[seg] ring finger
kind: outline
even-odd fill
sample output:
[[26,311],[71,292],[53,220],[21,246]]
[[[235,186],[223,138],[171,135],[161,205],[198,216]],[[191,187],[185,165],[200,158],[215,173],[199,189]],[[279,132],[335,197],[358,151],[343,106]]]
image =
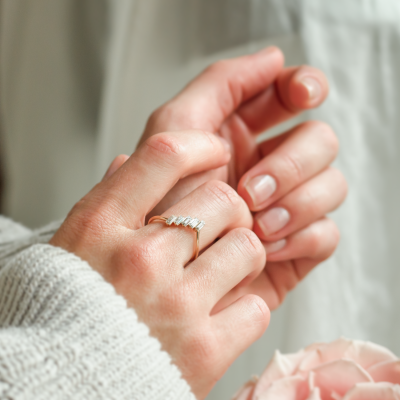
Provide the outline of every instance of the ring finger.
[[347,184],[341,172],[336,169],[330,167],[304,184],[294,190],[275,203],[266,210],[256,214],[254,222],[254,232],[259,236],[261,240],[272,242],[277,241],[307,226],[335,209],[341,204],[345,197],[347,192]]
[[[200,221],[206,221],[200,232],[199,250],[204,249],[231,229],[242,227],[250,229],[253,223],[252,215],[242,198],[228,185],[220,181],[211,181],[202,185],[165,212],[163,217],[178,216],[196,218]],[[185,266],[193,256],[193,246],[197,246],[194,240],[197,231],[189,226],[184,227],[182,221],[178,221],[180,225],[176,226],[174,221],[171,226],[165,226],[165,222],[155,223],[150,224],[136,232],[137,238],[151,236],[161,247],[174,250],[170,252],[163,252],[163,260],[159,260],[164,264]]]

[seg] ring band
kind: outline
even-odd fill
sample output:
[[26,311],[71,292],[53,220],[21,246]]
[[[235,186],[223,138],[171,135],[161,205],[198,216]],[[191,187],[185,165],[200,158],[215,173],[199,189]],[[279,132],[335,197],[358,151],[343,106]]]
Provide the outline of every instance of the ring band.
[[200,248],[200,230],[205,226],[205,222],[200,220],[197,218],[178,216],[171,215],[170,217],[157,216],[153,216],[148,222],[148,224],[155,222],[165,222],[169,226],[174,225],[178,226],[189,227],[193,229],[196,233],[193,255],[191,261],[195,260],[198,257]]

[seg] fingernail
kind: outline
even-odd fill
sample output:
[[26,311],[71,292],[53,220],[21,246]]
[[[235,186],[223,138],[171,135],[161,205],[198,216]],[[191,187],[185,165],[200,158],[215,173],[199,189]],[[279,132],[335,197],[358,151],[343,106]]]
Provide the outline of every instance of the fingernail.
[[251,198],[254,206],[258,206],[267,200],[275,191],[277,186],[274,178],[269,175],[262,175],[251,179],[246,185],[245,188],[247,192]]
[[264,246],[267,253],[267,254],[271,254],[280,250],[285,247],[286,243],[287,243],[286,239],[281,239],[281,240],[274,242],[272,242],[268,243],[264,242]]
[[257,217],[258,223],[264,235],[267,236],[278,231],[284,227],[290,220],[290,216],[289,212],[285,209],[280,207],[275,207],[277,208],[273,208]]
[[315,79],[309,76],[307,76],[302,78],[301,77],[300,81],[305,88],[307,89],[308,93],[309,100],[315,100],[320,97],[322,89],[320,83]]

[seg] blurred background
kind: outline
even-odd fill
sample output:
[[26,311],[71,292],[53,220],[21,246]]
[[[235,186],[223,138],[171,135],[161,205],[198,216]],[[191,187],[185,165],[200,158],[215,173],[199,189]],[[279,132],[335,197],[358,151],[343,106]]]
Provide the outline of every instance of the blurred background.
[[374,341],[386,346],[400,356],[399,282],[400,194],[400,1],[394,0],[195,0],[0,0],[0,144],[2,213],[30,227],[38,227],[53,220],[64,218],[69,210],[102,176],[113,158],[120,153],[130,154],[134,149],[150,113],[177,92],[207,65],[219,59],[250,53],[272,44],[283,49],[287,65],[310,64],[323,70],[330,80],[330,96],[324,105],[279,128],[282,131],[300,120],[317,119],[327,122],[334,128],[340,140],[341,150],[336,165],[346,175],[350,190],[345,204],[332,216],[339,226],[342,236],[341,244],[334,256],[315,271],[291,293],[281,308],[273,314],[268,332],[237,360],[210,395],[209,399],[229,399],[243,382],[263,370],[276,347],[288,353],[315,341],[329,341],[341,336]]

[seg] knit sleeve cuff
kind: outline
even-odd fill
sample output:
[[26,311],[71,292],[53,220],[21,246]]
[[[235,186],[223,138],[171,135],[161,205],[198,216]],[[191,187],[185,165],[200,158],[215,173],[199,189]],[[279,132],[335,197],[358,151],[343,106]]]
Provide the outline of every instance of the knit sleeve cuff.
[[17,254],[0,271],[0,397],[13,398],[15,394],[28,389],[31,398],[39,398],[112,399],[195,399],[187,383],[183,380],[177,367],[172,364],[169,355],[162,350],[159,342],[150,336],[148,328],[138,321],[135,311],[128,308],[124,299],[96,272],[87,263],[70,253],[46,244],[36,244]]
[[0,269],[14,256],[34,244],[41,243],[48,243],[49,241],[63,222],[62,220],[53,222],[39,229],[33,231],[3,216],[0,216]]

